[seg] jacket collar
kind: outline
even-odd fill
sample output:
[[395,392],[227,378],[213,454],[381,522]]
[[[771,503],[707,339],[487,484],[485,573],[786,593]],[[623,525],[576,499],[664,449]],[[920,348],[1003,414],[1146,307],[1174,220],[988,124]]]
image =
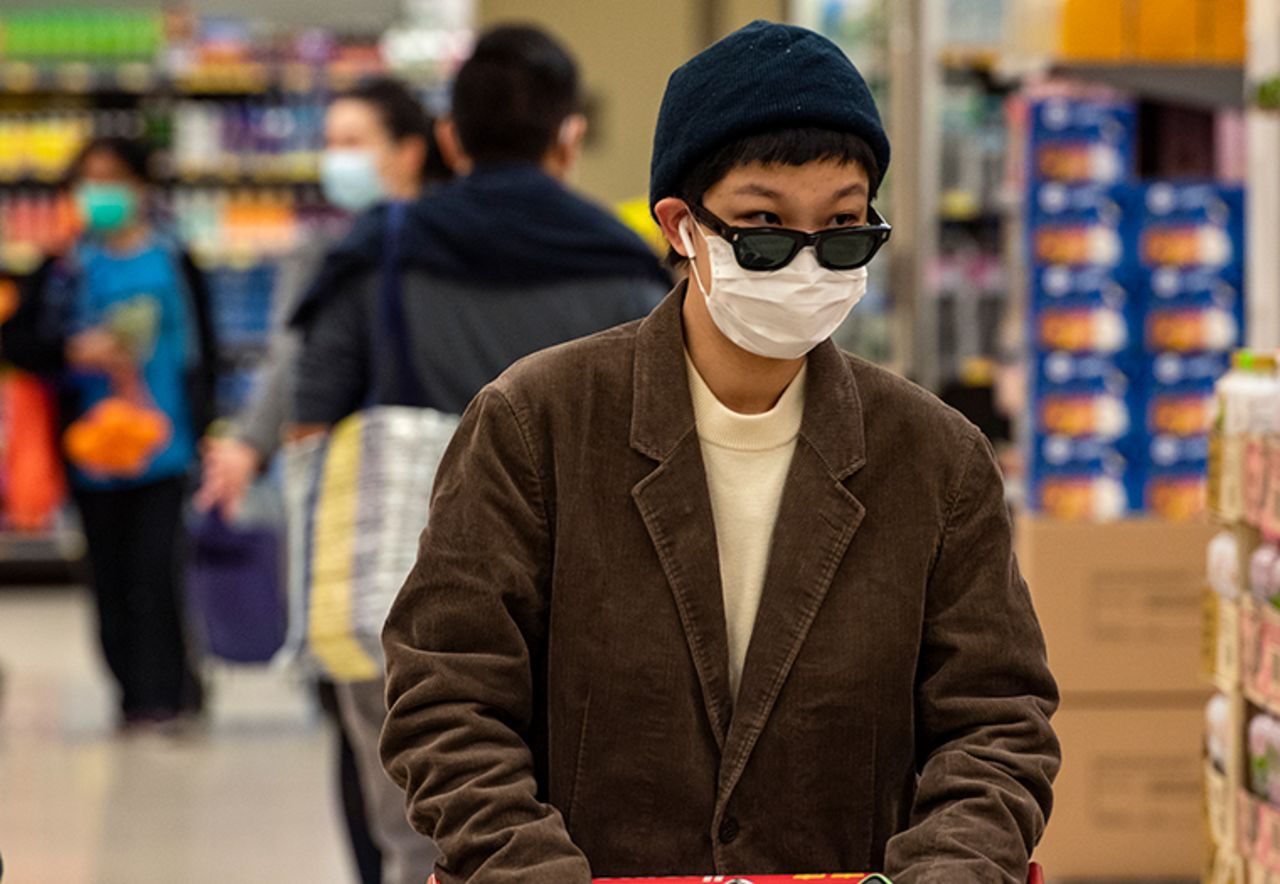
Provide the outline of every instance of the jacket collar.
[[[683,282],[642,322],[637,335],[634,368],[634,393],[630,440],[632,448],[655,460],[665,461],[687,435],[696,429],[687,375],[682,311],[687,283]],[[813,448],[833,477],[842,481],[866,464],[863,411],[856,383],[846,358],[830,340],[825,341],[809,354],[805,399],[805,409],[800,435]]]

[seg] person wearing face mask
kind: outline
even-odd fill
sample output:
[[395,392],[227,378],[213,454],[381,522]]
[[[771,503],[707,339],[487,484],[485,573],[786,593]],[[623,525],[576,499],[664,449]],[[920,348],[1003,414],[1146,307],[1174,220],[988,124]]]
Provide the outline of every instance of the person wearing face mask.
[[873,201],[889,163],[889,143],[865,80],[834,43],[802,28],[757,21],[699,54],[671,76],[656,127],[650,193],[652,212],[689,275],[647,319],[529,357],[486,387],[468,409],[438,472],[419,558],[383,630],[390,710],[381,745],[385,767],[406,790],[413,824],[439,842],[441,883],[588,884],[595,877],[877,871],[902,884],[1023,881],[1048,815],[1061,752],[1050,723],[1058,697],[1027,590],[1017,570],[998,468],[981,433],[914,384],[837,349],[829,337],[863,296],[866,268],[891,234]]
[[129,733],[151,729],[173,734],[202,706],[202,690],[191,664],[183,623],[181,535],[187,476],[196,461],[196,443],[211,417],[216,351],[203,278],[173,237],[151,220],[148,152],[139,144],[119,137],[91,140],[71,167],[71,186],[85,232],[68,253],[49,260],[25,286],[18,312],[0,330],[0,349],[8,362],[54,381],[64,426],[84,418],[108,398],[125,399],[158,414],[168,431],[142,462],[117,472],[68,461],[69,480],[87,543],[102,653],[118,689],[121,730]]
[[[434,139],[432,119],[406,85],[392,78],[379,78],[366,82],[333,100],[325,116],[325,148],[321,156],[321,184],[323,196],[332,205],[356,217],[388,201],[413,201],[453,177]],[[296,366],[301,344],[298,334],[287,325],[326,259],[351,228],[346,224],[334,235],[311,238],[280,264],[278,282],[273,297],[273,329],[269,353],[256,378],[253,395],[230,434],[204,443],[204,481],[195,501],[203,510],[219,506],[232,515],[239,507],[249,486],[279,447],[289,417]]]
[[[453,176],[434,140],[433,121],[419,100],[403,82],[376,77],[333,99],[325,115],[325,147],[320,160],[321,188],[326,201],[350,214],[352,220],[333,235],[312,238],[281,263],[273,304],[273,328],[268,355],[258,372],[250,400],[227,434],[205,440],[203,448],[203,482],[196,496],[196,507],[235,516],[252,484],[278,449],[290,417],[301,339],[287,323],[330,253],[363,214],[389,202],[403,203],[421,198]],[[353,858],[362,884],[420,883],[431,863],[435,848],[406,825],[397,788],[385,776],[377,761],[376,732],[370,734],[354,710],[354,699],[381,693],[381,685],[338,687],[323,679],[319,685],[322,706],[337,723],[340,796]]]

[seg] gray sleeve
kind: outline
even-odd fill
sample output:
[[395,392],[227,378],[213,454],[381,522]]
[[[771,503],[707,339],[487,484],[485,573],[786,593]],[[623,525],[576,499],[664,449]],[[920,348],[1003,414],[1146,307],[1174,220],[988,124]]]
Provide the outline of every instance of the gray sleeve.
[[285,258],[280,265],[273,301],[269,347],[265,360],[257,370],[252,397],[235,422],[235,436],[260,453],[264,461],[273,456],[279,446],[284,427],[292,417],[293,386],[301,344],[299,334],[288,326],[288,320],[293,314],[323,258],[325,248],[318,243]]
[[369,330],[369,300],[370,279],[352,286],[350,291],[330,295],[317,309],[307,325],[295,372],[294,419],[301,424],[332,425],[358,410],[365,400],[371,384]]

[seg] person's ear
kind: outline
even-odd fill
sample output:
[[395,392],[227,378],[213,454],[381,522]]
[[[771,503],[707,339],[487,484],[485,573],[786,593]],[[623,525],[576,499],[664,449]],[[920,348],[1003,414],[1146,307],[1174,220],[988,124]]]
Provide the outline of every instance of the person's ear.
[[559,145],[565,153],[565,161],[570,166],[574,165],[581,155],[588,129],[588,120],[584,114],[577,113],[569,116],[562,122],[559,138]]
[[668,197],[656,202],[653,212],[670,247],[683,257],[687,258],[691,257],[686,246],[686,239],[681,236],[680,229],[684,226],[690,242],[696,242],[695,234],[692,228],[695,223],[687,203],[683,200],[675,197]]
[[392,142],[388,157],[388,167],[384,172],[384,177],[391,190],[398,192],[402,190],[414,190],[421,181],[427,157],[428,146],[425,138],[418,136],[410,136]]
[[581,114],[572,114],[562,121],[554,144],[548,149],[543,158],[542,163],[544,170],[557,179],[564,181],[570,177],[580,157],[587,129],[587,119]]
[[469,174],[473,167],[473,162],[464,149],[455,124],[451,117],[446,117],[438,120],[435,125],[435,137],[445,164],[457,175],[464,175]]

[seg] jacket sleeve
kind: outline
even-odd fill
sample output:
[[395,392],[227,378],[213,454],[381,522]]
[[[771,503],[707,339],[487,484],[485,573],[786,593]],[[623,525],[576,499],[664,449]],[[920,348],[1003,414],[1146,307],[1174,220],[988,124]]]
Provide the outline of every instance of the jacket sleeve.
[[302,326],[303,342],[298,358],[294,402],[294,418],[298,423],[333,425],[362,406],[373,380],[368,308],[366,294],[369,284],[367,279],[363,285],[357,284],[348,292],[324,298],[309,311]]
[[211,310],[211,298],[205,276],[197,267],[189,254],[183,253],[180,258],[182,272],[192,300],[200,358],[192,380],[193,414],[197,433],[203,434],[216,415],[216,391],[220,362],[220,355]]
[[998,469],[989,445],[975,429],[970,453],[955,487],[928,587],[916,687],[918,785],[909,827],[888,843],[885,872],[897,884],[950,884],[957,881],[1025,883],[1032,850],[1042,834],[1052,803],[1051,786],[1060,765],[1060,747],[1049,722],[1058,702],[1058,691],[1048,668],[1043,637],[1012,551],[1012,534]]
[[387,660],[388,717],[381,740],[382,759],[392,778],[406,789],[411,824],[436,840],[443,853],[439,868],[444,884],[591,884],[588,862],[571,841],[559,811],[539,800],[529,736],[534,714],[534,664],[547,637],[551,544],[545,492],[529,445],[507,397],[491,386],[482,391],[466,412],[440,468],[417,563],[390,614],[382,637]]
[[0,357],[17,368],[43,377],[59,374],[66,366],[66,334],[60,323],[50,322],[46,315],[47,299],[46,287],[53,282],[55,261],[51,258],[19,285],[19,304],[13,315],[0,326]]
[[292,392],[301,345],[300,335],[289,323],[323,254],[313,255],[305,250],[300,254],[293,254],[280,262],[278,279],[274,296],[268,352],[256,375],[252,397],[236,421],[236,436],[258,452],[264,462],[270,459],[279,448],[283,431],[293,412]]

